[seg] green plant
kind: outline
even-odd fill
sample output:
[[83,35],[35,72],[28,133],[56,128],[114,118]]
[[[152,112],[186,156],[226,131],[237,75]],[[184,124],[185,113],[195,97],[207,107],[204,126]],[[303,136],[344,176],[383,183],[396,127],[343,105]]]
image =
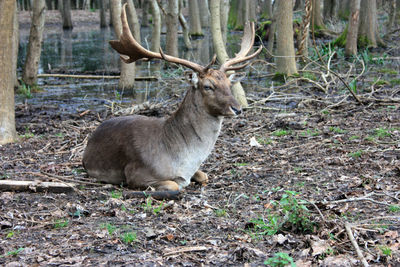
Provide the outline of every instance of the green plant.
[[224,209],[218,209],[214,210],[214,211],[217,217],[226,217],[227,215],[227,211]]
[[308,72],[304,72],[302,75],[304,78],[315,81],[317,80],[317,78],[314,73]]
[[117,190],[113,190],[110,194],[111,198],[117,199],[121,199],[122,197],[122,192]]
[[381,251],[384,256],[391,257],[392,253],[392,251],[390,247],[385,246],[381,245],[383,246],[379,246],[379,247]]
[[389,207],[389,211],[394,213],[399,212],[400,212],[400,206],[398,205],[390,205]]
[[25,132],[24,134],[19,136],[20,138],[24,138],[28,139],[34,137],[34,135],[31,131],[30,133],[30,130],[28,126],[25,126]]
[[378,138],[390,137],[391,135],[391,133],[389,133],[389,129],[381,128],[376,128],[374,132],[374,136],[376,136]]
[[347,132],[347,131],[342,129],[338,127],[331,126],[330,128],[329,126],[329,129],[330,131],[338,134],[342,134]]
[[24,83],[18,87],[17,92],[19,94],[23,95],[24,97],[29,99],[33,97],[32,96],[31,87],[27,85]]
[[130,244],[135,241],[137,240],[137,234],[138,233],[130,231],[132,232],[127,232],[122,234],[121,237],[121,241],[126,244]]
[[286,190],[279,201],[271,201],[271,213],[264,217],[260,217],[249,221],[253,226],[253,230],[256,236],[273,235],[281,231],[308,232],[313,232],[313,223],[310,219],[310,214],[305,204],[307,202],[296,198],[297,192]]
[[16,233],[13,231],[11,231],[7,233],[6,238],[7,239],[9,239],[15,236]]
[[287,254],[288,253],[278,252],[272,257],[264,261],[264,264],[269,266],[276,267],[283,267],[289,264],[291,265],[289,266],[295,267],[296,265],[293,260],[294,259]]
[[8,252],[4,255],[1,255],[0,258],[2,257],[11,256],[15,256],[17,255],[25,249],[21,247],[19,248]]
[[272,140],[270,138],[258,137],[256,139],[258,143],[264,145],[268,145],[272,143]]
[[117,229],[117,227],[110,223],[101,223],[100,226],[101,229],[107,229],[109,235],[112,236],[113,234]]
[[66,220],[59,219],[55,221],[54,225],[53,225],[55,229],[63,228],[68,226],[69,222],[70,221]]
[[350,137],[349,140],[351,141],[356,139],[360,139],[360,137],[356,135],[354,135]]
[[235,163],[232,165],[237,166],[243,166],[241,167],[246,166],[247,166],[250,164],[248,163],[245,162],[241,163]]
[[145,204],[142,205],[145,212],[150,212],[156,215],[161,211],[164,204],[164,201],[163,201],[157,206],[153,206],[153,201],[151,197],[152,196],[150,196],[146,198]]
[[357,150],[359,151],[349,153],[348,155],[353,158],[357,158],[361,157],[362,153],[363,155],[363,150]]
[[280,129],[281,130],[277,130],[273,132],[272,133],[273,136],[278,136],[276,137],[284,136],[289,134],[289,131],[288,130]]

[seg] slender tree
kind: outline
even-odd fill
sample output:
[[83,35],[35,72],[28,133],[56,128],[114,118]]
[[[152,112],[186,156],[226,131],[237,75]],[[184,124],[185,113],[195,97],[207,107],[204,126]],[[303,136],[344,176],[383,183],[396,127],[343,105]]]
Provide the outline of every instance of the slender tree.
[[155,52],[159,52],[160,46],[161,25],[161,16],[159,7],[157,3],[157,0],[151,0],[151,4],[152,18],[153,23],[152,34],[152,39],[151,50]]
[[313,27],[315,30],[324,29],[325,27],[322,16],[321,8],[321,4],[320,0],[313,0],[312,5],[312,23]]
[[351,2],[351,13],[349,17],[349,23],[346,40],[345,50],[345,54],[348,56],[357,54],[357,40],[359,23],[360,9],[360,4],[361,0],[354,0],[352,1]]
[[2,40],[0,43],[0,117],[0,144],[4,144],[12,142],[16,139],[15,119],[14,102],[14,80],[13,57],[13,53],[9,53],[13,50],[13,29],[16,0],[2,0],[0,3],[0,40]]
[[229,0],[221,0],[220,7],[220,17],[221,27],[222,37],[225,44],[227,41],[227,34],[228,24],[229,6]]
[[293,74],[297,73],[297,69],[296,65],[295,56],[293,36],[293,2],[284,0],[277,0],[277,5],[276,10],[277,14],[276,19],[277,26],[276,24],[277,46],[276,53],[277,57],[276,60],[278,73],[281,73],[289,76]]
[[362,47],[377,47],[378,42],[379,43],[383,44],[383,42],[380,38],[378,33],[377,16],[377,11],[376,0],[361,0],[360,13],[360,21],[358,33],[358,45]]
[[17,63],[19,47],[19,30],[18,13],[18,9],[16,4],[15,9],[15,11],[13,23],[14,23],[13,28],[14,26],[13,33],[13,47],[12,45],[13,51],[13,65],[14,81],[14,85],[16,88],[19,84],[17,74]]
[[189,8],[190,28],[190,35],[198,36],[202,36],[203,35],[202,30],[200,16],[200,12],[199,5],[197,0],[192,0],[188,2],[189,4]]
[[107,27],[106,16],[106,0],[98,0],[99,2],[99,6],[100,22],[100,26],[101,28],[105,28]]
[[[222,37],[221,25],[220,16],[220,4],[221,4],[220,0],[210,0],[209,5],[210,3],[211,23],[211,29],[214,49],[217,55],[218,61],[221,63],[223,63],[229,59],[229,57],[226,51],[225,44]],[[233,84],[232,89],[232,93],[240,104],[244,107],[247,107],[248,105],[244,89],[238,81],[237,83]]]
[[63,28],[66,29],[72,29],[73,27],[71,16],[71,0],[63,0],[63,6],[61,14],[62,15],[63,23]]
[[323,17],[325,21],[332,21],[336,18],[337,14],[337,0],[324,0],[323,11]]
[[210,14],[208,4],[208,0],[198,0],[199,7],[200,13],[201,26],[205,28],[208,28],[210,24]]
[[179,0],[179,21],[183,31],[183,36],[185,45],[187,49],[192,49],[192,46],[189,34],[189,27],[187,24],[187,22],[182,12],[183,12],[184,5],[183,0]]
[[172,56],[174,56],[178,57],[178,21],[179,9],[178,0],[169,0],[168,5],[166,17],[167,30],[166,43],[166,53]]
[[[121,73],[119,81],[118,86],[121,89],[131,89],[134,87],[135,75],[135,64],[133,63],[127,64],[121,60],[120,59],[120,63]],[[110,0],[110,8],[112,13],[113,25],[116,36],[116,39],[120,39],[120,37],[122,33],[122,24],[120,19],[121,11],[121,0]]]
[[22,78],[25,84],[31,86],[37,83],[37,76],[39,68],[42,41],[43,37],[44,24],[45,20],[45,0],[33,0],[33,13],[28,46],[25,64],[24,66]]

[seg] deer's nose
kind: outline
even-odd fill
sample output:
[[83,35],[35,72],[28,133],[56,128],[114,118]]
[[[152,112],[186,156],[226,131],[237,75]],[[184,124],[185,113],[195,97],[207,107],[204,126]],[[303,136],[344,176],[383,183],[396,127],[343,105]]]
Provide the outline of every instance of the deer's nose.
[[231,106],[231,109],[234,111],[235,115],[239,115],[243,112],[242,111],[241,109],[236,109],[236,108]]

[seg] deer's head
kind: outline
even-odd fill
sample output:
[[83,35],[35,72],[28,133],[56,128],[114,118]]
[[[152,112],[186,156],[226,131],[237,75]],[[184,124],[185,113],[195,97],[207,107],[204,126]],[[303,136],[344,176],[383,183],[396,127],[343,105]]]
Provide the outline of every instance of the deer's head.
[[214,56],[211,62],[206,66],[202,66],[196,63],[183,59],[164,54],[162,50],[158,53],[150,51],[141,46],[133,37],[128,25],[125,8],[126,4],[122,8],[121,16],[122,26],[122,33],[119,40],[110,41],[110,45],[121,55],[122,60],[126,63],[131,63],[141,59],[162,59],[169,62],[179,64],[188,67],[194,71],[186,77],[192,85],[192,90],[198,90],[201,94],[203,100],[204,106],[209,114],[216,116],[234,116],[241,113],[241,107],[232,94],[231,89],[231,85],[240,80],[243,76],[231,72],[237,70],[244,68],[248,64],[236,65],[254,57],[261,52],[262,46],[255,53],[248,55],[253,46],[255,35],[254,23],[247,23],[245,27],[244,34],[241,45],[241,49],[235,57],[226,61],[218,70],[210,68],[216,62],[216,56]]

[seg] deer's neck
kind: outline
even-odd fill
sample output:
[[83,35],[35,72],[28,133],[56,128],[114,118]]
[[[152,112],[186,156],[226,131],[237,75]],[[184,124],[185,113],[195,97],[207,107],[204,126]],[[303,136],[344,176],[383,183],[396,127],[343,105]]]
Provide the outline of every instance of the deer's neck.
[[164,128],[163,139],[165,147],[173,153],[178,153],[187,150],[199,150],[208,155],[211,151],[219,134],[222,123],[222,117],[216,117],[211,115],[206,111],[201,94],[198,90],[191,88],[187,93],[178,110],[167,119]]

